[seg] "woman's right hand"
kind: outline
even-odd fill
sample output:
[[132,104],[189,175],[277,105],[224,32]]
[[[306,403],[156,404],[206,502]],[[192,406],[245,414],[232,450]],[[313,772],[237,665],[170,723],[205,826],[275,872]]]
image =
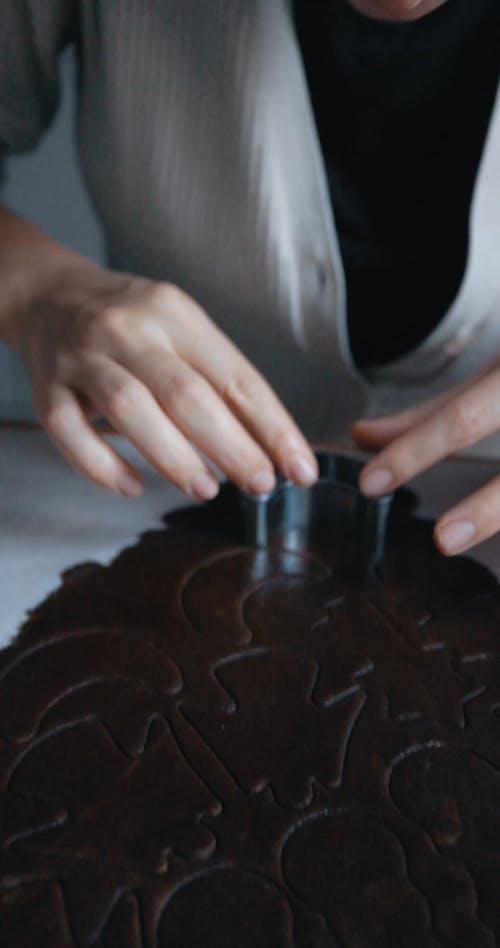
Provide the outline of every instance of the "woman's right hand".
[[309,445],[267,382],[190,297],[173,285],[106,270],[86,261],[75,267],[74,257],[65,277],[50,280],[43,293],[37,293],[7,321],[5,337],[20,353],[26,366],[39,419],[59,450],[73,467],[94,482],[131,497],[140,493],[142,485],[138,474],[92,425],[93,416],[105,416],[116,431],[126,436],[143,456],[166,478],[193,498],[208,499],[217,494],[218,482],[202,454],[240,487],[255,493],[267,492],[275,485],[274,467],[301,486],[311,484],[317,476],[317,464]]

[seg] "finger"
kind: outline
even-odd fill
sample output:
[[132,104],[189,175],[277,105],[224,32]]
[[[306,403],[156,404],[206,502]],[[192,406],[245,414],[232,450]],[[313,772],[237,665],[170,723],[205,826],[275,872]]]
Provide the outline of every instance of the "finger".
[[54,386],[46,396],[41,397],[35,392],[35,403],[40,420],[56,447],[74,469],[90,480],[99,485],[129,497],[137,497],[142,491],[142,483],[138,474],[90,425],[85,412],[74,393],[68,388],[61,386]]
[[231,411],[284,475],[300,485],[307,486],[314,482],[318,474],[317,461],[307,441],[268,383],[225,334],[218,330],[204,312],[190,298],[185,298],[189,302],[170,336],[176,351],[186,362],[209,382]]
[[177,355],[157,345],[153,348],[144,347],[129,354],[127,368],[150,389],[167,415],[189,440],[218,466],[228,478],[247,490],[258,493],[271,491],[276,484],[272,462],[262,449],[249,434],[206,379],[193,369]]
[[213,498],[218,493],[218,481],[186,439],[162,410],[150,391],[124,368],[108,359],[93,360],[79,382],[85,394],[98,408],[100,413],[106,417],[117,431],[125,435],[154,468],[175,485],[191,496],[205,500]]
[[[429,417],[440,407],[445,405],[459,394],[467,390],[473,384],[483,378],[487,373],[484,367],[469,378],[438,396],[434,398],[426,400],[420,404],[400,412],[372,419],[358,419],[351,425],[351,432],[352,436],[360,448],[371,451],[380,449],[419,422]],[[487,370],[495,368],[498,363],[498,359]]]
[[434,533],[435,541],[440,551],[446,555],[452,555],[463,552],[490,537],[500,530],[500,475],[440,517],[435,526]]
[[400,412],[372,419],[358,419],[351,426],[351,435],[361,449],[371,451],[384,447],[419,422],[431,416],[435,410],[448,401],[452,395],[448,392],[431,400],[427,400],[419,405]]
[[394,440],[372,461],[364,469],[360,478],[361,489],[367,494],[376,494],[393,489],[444,458],[477,442],[500,428],[500,371],[495,370],[461,391],[442,405],[428,417]]

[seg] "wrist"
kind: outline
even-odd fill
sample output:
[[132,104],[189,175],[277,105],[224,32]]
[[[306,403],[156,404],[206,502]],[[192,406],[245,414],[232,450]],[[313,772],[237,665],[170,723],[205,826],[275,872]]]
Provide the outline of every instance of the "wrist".
[[22,349],[30,328],[49,309],[68,309],[79,305],[85,296],[84,285],[89,283],[94,270],[99,271],[97,266],[86,260],[74,260],[51,260],[50,266],[15,272],[3,283],[0,307],[0,336],[5,342],[18,351]]
[[58,300],[71,293],[76,294],[79,285],[88,284],[104,271],[98,265],[45,235],[6,208],[0,207],[0,338],[17,350],[21,349],[31,322],[50,305],[58,305]]

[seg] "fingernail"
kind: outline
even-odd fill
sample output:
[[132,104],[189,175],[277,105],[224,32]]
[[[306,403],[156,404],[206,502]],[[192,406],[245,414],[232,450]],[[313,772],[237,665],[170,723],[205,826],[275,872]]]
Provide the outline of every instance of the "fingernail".
[[191,491],[194,496],[201,500],[210,500],[217,496],[219,489],[219,485],[216,479],[211,475],[206,472],[202,471],[193,479],[191,486]]
[[454,521],[440,528],[437,532],[437,536],[440,547],[447,553],[457,553],[464,549],[470,544],[476,533],[475,525],[470,521]]
[[360,482],[362,491],[368,495],[378,495],[390,491],[394,485],[394,477],[390,470],[383,468],[376,468],[363,475]]
[[316,481],[318,474],[316,465],[305,455],[297,454],[292,457],[287,469],[289,479],[302,486],[309,486]]
[[143,486],[141,482],[130,474],[122,474],[119,481],[118,486],[119,491],[125,496],[131,498],[135,498],[141,495],[143,491]]
[[252,492],[258,494],[271,492],[274,488],[276,483],[275,476],[270,470],[264,469],[253,476],[248,485],[248,489]]

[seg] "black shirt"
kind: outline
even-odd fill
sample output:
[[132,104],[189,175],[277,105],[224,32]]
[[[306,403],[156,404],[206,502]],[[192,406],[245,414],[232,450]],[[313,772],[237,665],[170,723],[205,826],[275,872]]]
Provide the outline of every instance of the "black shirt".
[[410,350],[437,325],[459,289],[467,257],[469,213],[473,189],[499,79],[500,49],[500,0],[450,0],[430,14],[410,23],[374,21],[353,9],[347,0],[294,0],[296,27],[327,172],[346,279],[349,332],[354,359],[361,366],[386,362]]

